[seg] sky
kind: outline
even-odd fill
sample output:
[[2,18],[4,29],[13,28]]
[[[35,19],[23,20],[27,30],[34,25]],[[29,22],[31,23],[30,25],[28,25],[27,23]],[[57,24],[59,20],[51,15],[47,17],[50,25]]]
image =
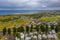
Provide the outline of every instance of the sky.
[[0,10],[60,10],[60,0],[0,0]]

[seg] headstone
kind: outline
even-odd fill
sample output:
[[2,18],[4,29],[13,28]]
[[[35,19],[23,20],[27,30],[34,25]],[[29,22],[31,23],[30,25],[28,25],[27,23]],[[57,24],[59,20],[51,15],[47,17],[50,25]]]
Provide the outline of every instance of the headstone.
[[24,40],[24,35],[25,34],[21,33],[20,32],[21,40]]
[[43,34],[42,36],[43,40],[46,40],[47,38],[46,34]]
[[55,30],[52,30],[52,33],[55,34],[56,33]]
[[42,40],[42,35],[40,33],[38,36],[38,40]]
[[32,31],[31,33],[30,31],[29,35],[33,35]]
[[35,34],[33,37],[34,40],[37,40],[37,36]]
[[56,40],[57,38],[56,34],[53,34],[53,40]]
[[47,36],[48,40],[51,40],[51,34],[48,34]]
[[28,37],[28,36],[24,39],[27,40],[31,40],[31,37]]
[[16,37],[15,40],[20,40],[20,39]]

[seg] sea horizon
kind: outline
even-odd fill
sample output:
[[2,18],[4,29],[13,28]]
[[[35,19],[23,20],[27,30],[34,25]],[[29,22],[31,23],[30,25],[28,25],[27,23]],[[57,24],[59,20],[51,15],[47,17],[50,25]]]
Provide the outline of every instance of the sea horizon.
[[39,12],[43,12],[54,11],[60,11],[60,10],[0,10],[0,15],[6,15],[17,14],[30,14]]

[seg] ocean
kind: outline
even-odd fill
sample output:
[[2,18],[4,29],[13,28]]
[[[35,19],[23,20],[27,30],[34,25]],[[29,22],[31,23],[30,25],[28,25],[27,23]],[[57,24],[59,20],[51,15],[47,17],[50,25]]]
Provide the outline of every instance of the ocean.
[[13,14],[17,13],[15,14],[20,13],[20,14],[25,13],[23,14],[27,13],[29,14],[30,13],[41,12],[50,11],[48,10],[0,10],[0,15],[8,15]]

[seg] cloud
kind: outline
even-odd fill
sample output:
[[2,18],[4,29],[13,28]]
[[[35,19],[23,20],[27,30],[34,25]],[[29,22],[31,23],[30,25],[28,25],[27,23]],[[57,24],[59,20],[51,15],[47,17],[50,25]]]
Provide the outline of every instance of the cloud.
[[[36,9],[52,9],[52,8],[55,9],[56,7],[57,9],[60,8],[60,0],[0,0],[0,9],[12,9],[12,10],[15,10],[15,9],[20,9],[21,11],[22,9],[25,10],[26,9],[27,10],[31,9],[31,10],[36,10]],[[57,7],[59,7],[57,8]]]

